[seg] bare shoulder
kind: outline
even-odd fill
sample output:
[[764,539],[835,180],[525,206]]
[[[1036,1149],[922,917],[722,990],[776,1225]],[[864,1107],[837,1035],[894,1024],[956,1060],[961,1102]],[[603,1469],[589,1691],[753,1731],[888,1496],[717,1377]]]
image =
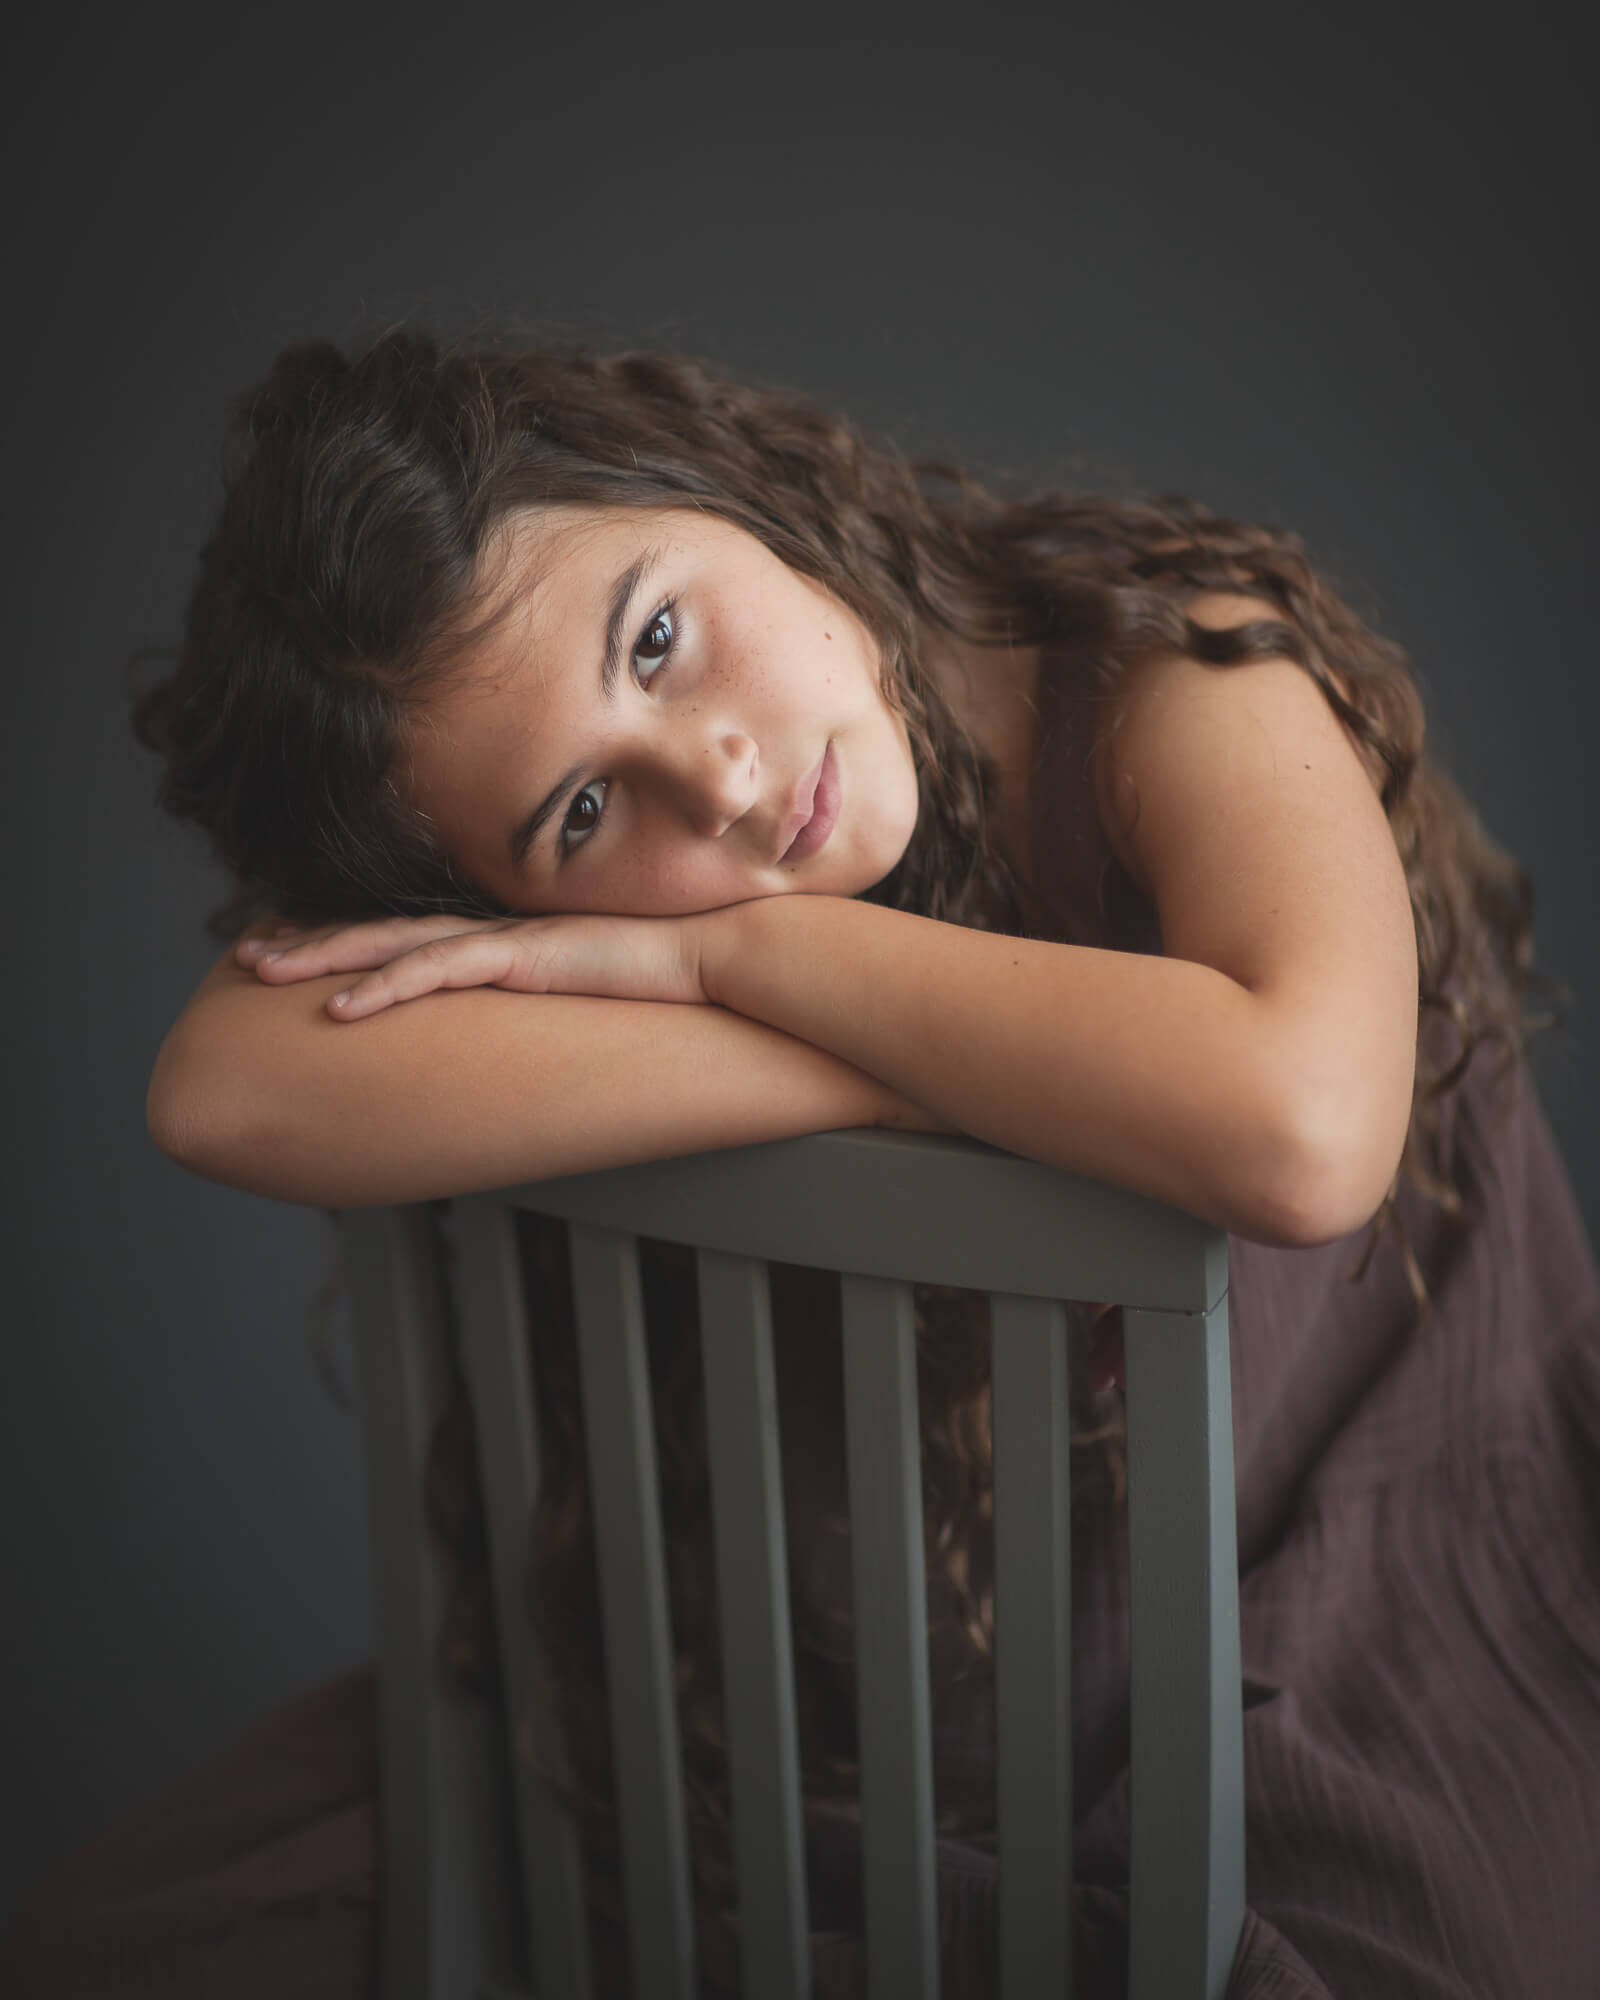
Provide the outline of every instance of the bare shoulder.
[[[1417,953],[1408,882],[1373,774],[1317,682],[1296,661],[1279,656],[1217,668],[1176,655],[1155,660],[1131,674],[1116,713],[1097,744],[1094,791],[1109,841],[1158,909],[1165,955],[1211,966],[1263,1000],[1263,1029],[1275,1037],[1286,1086],[1302,1093],[1318,1130],[1332,1132],[1339,1156],[1363,1161],[1369,1187],[1397,1162],[1410,1114],[1417,1022]],[[1262,615],[1255,600],[1216,596],[1190,606],[1195,621],[1226,627]]]
[[267,990],[251,968],[240,965],[235,956],[236,949],[243,940],[269,936],[283,921],[275,911],[266,911],[243,929],[223,948],[191,998],[190,1007],[203,997],[221,991],[243,986],[253,989]]
[[[1103,716],[1096,736],[1093,777],[1098,813],[1116,857],[1148,896],[1154,888],[1132,835],[1143,807],[1133,767],[1158,737],[1178,730],[1192,703],[1201,702],[1219,719],[1226,720],[1235,708],[1262,721],[1261,690],[1273,683],[1275,720],[1281,724],[1285,706],[1301,712],[1302,723],[1326,741],[1323,717],[1352,751],[1374,795],[1381,795],[1385,775],[1379,762],[1348,733],[1309,674],[1289,659],[1220,669],[1179,655],[1146,662],[1129,674]],[[1269,600],[1240,593],[1214,592],[1199,595],[1186,607],[1193,622],[1213,630],[1225,630],[1280,613]],[[1346,693],[1344,681],[1330,669],[1330,678]]]

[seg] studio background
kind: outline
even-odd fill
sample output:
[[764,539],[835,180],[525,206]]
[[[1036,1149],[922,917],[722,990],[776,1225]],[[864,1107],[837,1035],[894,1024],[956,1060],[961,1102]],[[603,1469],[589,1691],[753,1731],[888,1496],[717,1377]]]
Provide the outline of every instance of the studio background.
[[1291,526],[1360,610],[1411,652],[1429,709],[1431,748],[1536,881],[1536,958],[1578,991],[1569,1028],[1539,1045],[1534,1070],[1594,1240],[1600,1208],[1596,821],[1591,797],[1595,436],[1589,209],[1595,165],[1580,55],[1536,9],[1506,35],[1438,9],[1335,5],[993,14],[948,33],[882,18],[601,14],[590,32],[539,9],[127,8],[113,25],[62,10],[35,20],[11,115],[6,534],[12,640],[4,675],[10,1117],[7,1386],[0,1400],[5,1678],[0,1916],[59,1855],[223,1745],[258,1712],[371,1652],[358,1430],[319,1382],[305,1328],[333,1249],[326,1218],[198,1181],[157,1154],[144,1132],[144,1090],[161,1037],[217,953],[201,922],[225,890],[196,837],[156,813],[154,763],[131,742],[122,687],[130,653],[174,638],[215,499],[224,408],[290,339],[364,334],[409,317],[451,332],[479,322],[703,352],[750,376],[816,391],[908,445],[1031,479],[1193,494],[1220,509]]

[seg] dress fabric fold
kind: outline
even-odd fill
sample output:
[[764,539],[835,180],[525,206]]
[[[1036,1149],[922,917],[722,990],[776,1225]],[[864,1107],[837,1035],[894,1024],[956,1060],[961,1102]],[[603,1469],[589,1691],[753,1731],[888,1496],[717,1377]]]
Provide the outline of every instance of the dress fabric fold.
[[[1241,1589],[1248,1909],[1229,2000],[1597,2000],[1600,1981],[1600,1280],[1568,1178],[1524,1064],[1495,1086],[1491,1053],[1480,1048],[1445,1115],[1465,1194],[1459,1222],[1404,1184],[1398,1200],[1433,1306],[1419,1323],[1398,1245],[1385,1238],[1358,1277],[1367,1231],[1307,1251],[1230,1243],[1230,1311]],[[364,1668],[310,1692],[260,1722],[237,1744],[51,1871],[0,1937],[0,1989],[14,2000],[121,1995],[344,2000],[376,1993],[376,1756],[373,1676]],[[1126,1990],[1128,1849],[1126,1510],[1075,1509],[1072,1539],[1077,2000],[1108,2000]],[[965,1830],[938,1842],[943,2000],[995,1992],[992,1683],[967,1670],[946,1589],[931,1570],[936,1794]],[[796,1620],[850,1617],[837,1322],[802,1278],[774,1300]],[[864,1996],[855,1817],[846,1805],[813,1798],[806,1823],[817,1993]],[[702,1940],[706,1993],[737,1990],[736,1925],[721,1921]]]

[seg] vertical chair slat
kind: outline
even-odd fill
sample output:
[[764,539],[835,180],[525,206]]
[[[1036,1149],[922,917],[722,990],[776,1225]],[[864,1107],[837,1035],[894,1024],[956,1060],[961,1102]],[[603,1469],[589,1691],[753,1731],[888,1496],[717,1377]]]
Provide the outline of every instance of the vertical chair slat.
[[1070,1658],[1070,1506],[1066,1315],[1058,1303],[997,1294],[991,1297],[996,1656],[996,1785],[999,1839],[1000,2000],[1072,2000],[1071,1912],[1072,1810]]
[[[868,1133],[831,1135],[501,1192],[486,1199],[563,1215],[571,1226],[584,1412],[593,1482],[634,1992],[692,2000],[695,1951],[648,1370],[634,1245],[622,1227],[734,1258],[784,1258],[861,1275],[844,1277],[846,1424],[855,1592],[868,1986],[873,1997],[938,1991],[938,1937],[912,1276],[993,1294],[1002,1992],[1017,2000],[1070,1948],[1070,1689],[1045,1661],[1067,1647],[1069,1522],[1062,1339],[1029,1339],[1057,1310],[1024,1301],[1093,1295],[1123,1304],[1129,1390],[1133,1724],[1131,2000],[1222,1996],[1243,1920],[1243,1827],[1237,1580],[1223,1234],[1130,1195],[959,1142]],[[521,1990],[506,1905],[515,1880],[503,1735],[495,1715],[457,1688],[438,1651],[443,1579],[423,1518],[422,1477],[432,1420],[449,1383],[429,1209],[344,1217],[361,1372],[383,1667],[383,2000]],[[525,1393],[472,1358],[473,1324],[515,1319],[502,1241],[497,1278],[462,1279],[507,1296],[464,1306],[462,1349],[475,1386],[490,1519],[513,1511],[524,1537],[490,1533],[508,1681],[520,1680],[518,1607],[538,1438]],[[764,1412],[764,1342],[734,1337],[705,1264],[708,1397]],[[771,1492],[770,1418],[708,1415],[719,1487]],[[719,1527],[719,1572],[764,1562],[767,1594],[783,1565],[782,1532],[758,1497]],[[794,1978],[794,1911],[803,1901],[803,1851],[783,1809],[783,1982]],[[724,1631],[725,1657],[757,1645],[781,1677],[780,1607]],[[1055,1885],[1042,1945],[1022,1911]],[[735,1838],[760,1813],[735,1799]],[[741,1527],[757,1554],[723,1552]],[[730,1697],[730,1763],[743,1753]],[[766,1804],[786,1786],[781,1748]],[[960,1227],[929,1220],[949,1200]],[[761,1871],[740,1854],[741,1889]]]
[[1222,2000],[1243,1921],[1244,1879],[1241,1682],[1227,1294],[1206,1314],[1124,1311],[1129,1453],[1132,1840],[1130,2000],[1164,2000],[1179,1994]]
[[346,1211],[340,1223],[359,1377],[379,1656],[380,1822],[381,1826],[379,1979],[382,2000],[432,2000],[446,1992],[468,1993],[515,1970],[503,1853],[509,1829],[501,1823],[503,1748],[491,1711],[453,1680],[438,1647],[445,1600],[444,1580],[425,1518],[424,1481],[434,1422],[447,1397],[449,1365],[430,1212],[419,1207]]
[[[521,1711],[530,1696],[535,1638],[529,1619],[527,1586],[533,1548],[532,1517],[538,1482],[538,1448],[525,1301],[513,1214],[495,1202],[469,1200],[456,1203],[454,1214],[459,1335],[471,1400],[484,1497],[509,1742],[515,1744]],[[513,1784],[530,1963],[539,2000],[590,2000],[592,1980],[581,1845],[576,1828],[559,1802],[514,1756]]]
[[645,1331],[635,1240],[619,1232],[572,1223],[569,1227],[585,1430],[594,1512],[634,2000],[694,2000],[697,1984],[680,1753],[673,1688],[673,1663]]
[[937,1994],[939,1982],[926,1608],[913,1300],[909,1284],[851,1275],[842,1279],[846,1439],[854,1603],[867,1973],[872,2000]]
[[812,1990],[786,1546],[770,1304],[765,1263],[701,1251],[697,1261],[723,1676],[744,1991],[767,2000],[806,2000]]

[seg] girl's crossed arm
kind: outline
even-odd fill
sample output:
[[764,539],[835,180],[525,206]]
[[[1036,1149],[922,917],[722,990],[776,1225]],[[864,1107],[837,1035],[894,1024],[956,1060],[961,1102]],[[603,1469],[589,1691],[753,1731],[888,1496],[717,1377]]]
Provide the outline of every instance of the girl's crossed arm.
[[[978,933],[844,899],[771,897],[684,919],[559,918],[470,926],[415,948],[418,925],[364,926],[309,938],[259,972],[267,984],[313,980],[330,1072],[341,1012],[371,1037],[454,986],[494,985],[549,995],[540,1009],[583,1008],[564,1061],[534,1074],[513,1061],[505,1085],[527,1091],[518,1143],[507,1150],[476,1128],[425,1172],[434,1193],[854,1122],[951,1127],[1038,1159],[1137,1188],[1262,1242],[1321,1242],[1360,1226],[1392,1184],[1409,1120],[1417,1019],[1416,947],[1404,872],[1370,775],[1313,681],[1286,659],[1212,670],[1182,658],[1154,663],[1133,678],[1096,773],[1100,810],[1120,854],[1157,903],[1166,955],[1156,958]],[[342,1133],[334,1180],[316,1164],[320,1106],[257,1121],[256,1152],[278,1160],[290,1198],[336,1201],[335,1179],[353,1170],[367,1200],[402,1198]],[[473,1017],[445,1068],[479,1094],[511,1016]],[[218,1174],[270,1193],[265,1164]]]
[[1162,957],[994,936],[846,901],[794,897],[744,904],[710,918],[702,958],[709,997],[826,1049],[917,1100],[951,1125],[1006,1149],[1145,1192],[1258,1241],[1296,1245],[1328,1241],[1360,1226],[1381,1204],[1399,1166],[1411,1112],[1418,1017],[1417,946],[1405,873],[1372,776],[1310,676],[1288,659],[1214,669],[1182,657],[1151,665],[1128,690],[1120,733],[1104,739],[1097,786],[1104,824],[1161,916]]
[[873,1077],[802,1041],[720,1008],[565,996],[532,1002],[512,991],[438,992],[345,1029],[326,1005],[350,978],[291,970],[292,985],[273,987],[243,968],[235,946],[219,960],[164,1039],[147,1094],[147,1126],[159,1149],[194,1172],[267,1198],[334,1208],[417,1201],[644,1160],[853,1126],[940,1129],[938,1120]]

